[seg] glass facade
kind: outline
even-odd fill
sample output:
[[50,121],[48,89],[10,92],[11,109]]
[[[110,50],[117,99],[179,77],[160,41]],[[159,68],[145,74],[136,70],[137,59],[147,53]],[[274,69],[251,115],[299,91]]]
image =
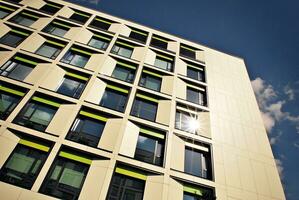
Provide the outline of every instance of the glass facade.
[[60,85],[57,90],[58,93],[66,95],[71,97],[78,98],[80,97],[85,87],[86,83],[86,82],[76,79],[69,77],[64,77]]
[[111,52],[118,55],[128,58],[130,58],[133,52],[133,50],[134,49],[130,48],[116,44],[115,44],[112,49]]
[[0,90],[0,119],[5,120],[10,114],[14,109],[21,99],[21,97],[13,94],[4,92]]
[[0,40],[0,43],[6,45],[13,47],[17,47],[21,42],[23,42],[26,37],[22,34],[21,34],[14,32],[9,32],[3,36]]
[[204,82],[205,80],[204,72],[205,71],[201,70],[195,68],[187,67],[187,77],[192,78],[192,79]]
[[112,78],[113,76],[114,78],[128,82],[130,82],[130,83],[134,81],[135,72],[136,71],[130,68],[123,67],[119,65],[116,65],[112,74]]
[[190,126],[190,122],[197,120],[195,115],[189,113],[178,111],[176,112],[175,123],[175,128],[181,130],[192,133],[196,133],[197,129],[194,129],[196,128]]
[[157,103],[152,102],[150,101],[139,99],[135,99],[134,102],[131,113],[131,115],[144,119],[150,120],[151,121],[155,121],[156,117],[157,110],[158,106]]
[[61,61],[62,62],[72,65],[82,68],[85,66],[88,61],[90,56],[87,55],[79,52],[77,51],[69,50],[64,56]]
[[30,73],[33,69],[34,66],[26,63],[19,62],[14,60],[11,60],[7,62],[0,68],[0,74],[7,77],[21,81],[23,81]]
[[139,85],[152,90],[159,91],[160,91],[162,80],[162,78],[148,74],[144,73],[143,72]]
[[104,50],[108,47],[109,43],[109,42],[106,41],[108,40],[104,40],[100,38],[96,37],[92,37],[88,44],[89,46],[99,49]]
[[10,21],[11,21],[17,24],[29,27],[30,26],[36,21],[37,21],[38,17],[35,16],[27,13],[20,13],[22,14],[18,14],[11,19]]
[[154,65],[155,66],[159,68],[167,71],[171,71],[173,70],[173,66],[172,61],[167,60],[160,57],[156,57]]
[[117,90],[106,89],[103,95],[99,105],[103,106],[104,107],[112,109],[120,112],[124,112],[127,100],[127,94],[121,92],[115,91]]
[[53,59],[55,59],[60,53],[62,49],[59,46],[47,43],[44,43],[36,52],[36,54],[46,57]]
[[68,31],[70,27],[67,27],[69,26],[56,22],[54,22],[52,23],[47,26],[46,27],[43,31],[47,33],[61,37],[63,37]]

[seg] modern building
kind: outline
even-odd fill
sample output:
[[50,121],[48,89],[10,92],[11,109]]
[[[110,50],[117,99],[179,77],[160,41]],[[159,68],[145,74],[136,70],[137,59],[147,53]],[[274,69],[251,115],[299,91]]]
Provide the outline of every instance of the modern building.
[[0,143],[0,200],[39,200],[60,198],[64,199],[105,200],[281,200],[285,198],[273,155],[250,82],[243,59],[122,19],[60,0],[53,1],[39,0],[18,0],[4,1],[0,0]]

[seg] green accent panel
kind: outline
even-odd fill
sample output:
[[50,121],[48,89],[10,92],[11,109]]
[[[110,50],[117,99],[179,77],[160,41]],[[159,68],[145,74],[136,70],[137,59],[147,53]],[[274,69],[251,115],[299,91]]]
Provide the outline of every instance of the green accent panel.
[[131,31],[141,35],[147,36],[149,34],[135,30],[132,29]]
[[129,91],[125,89],[123,89],[119,87],[111,85],[107,85],[106,87],[123,93],[128,93]]
[[152,38],[163,42],[168,43],[169,41],[155,36],[152,37]]
[[29,36],[29,34],[24,32],[12,29],[11,32],[19,34],[25,36]]
[[113,23],[102,19],[96,18],[95,19],[96,20],[107,24],[111,24]]
[[20,56],[15,56],[14,59],[19,61],[33,65],[37,65],[38,63],[24,58],[18,57]]
[[75,12],[75,14],[85,17],[89,18],[90,16],[89,15],[78,12]]
[[9,88],[4,86],[0,86],[0,90],[13,94],[14,94],[18,96],[24,96],[25,94],[25,93],[12,89]]
[[105,117],[99,115],[84,111],[80,111],[80,113],[78,114],[85,116],[95,119],[105,122],[107,122],[108,119]]
[[155,137],[162,139],[165,139],[165,135],[160,133],[153,132],[153,131],[141,128],[140,127],[140,132],[144,134],[145,134]]
[[94,36],[107,41],[111,41],[111,39],[107,37],[101,36],[103,35],[94,34]]
[[62,105],[53,101],[47,100],[46,99],[34,96],[32,99],[32,100],[36,101],[49,105],[56,107],[60,107],[58,106]]
[[141,94],[137,94],[136,96],[143,99],[157,103],[159,103],[159,100],[151,97],[146,96]]
[[164,77],[161,75],[147,70],[143,70],[143,73],[149,74],[153,76],[155,76],[160,78]]
[[33,18],[38,19],[39,17],[25,12],[22,12],[22,15],[28,16]]
[[122,45],[127,47],[135,49],[134,48],[136,47],[122,42],[117,41],[116,44]]
[[191,51],[196,51],[196,50],[185,46],[181,45],[181,48]]
[[63,24],[64,23],[54,22],[53,23],[53,24],[63,27],[70,29],[71,27],[71,26]]
[[117,173],[121,174],[135,178],[143,180],[146,180],[147,178],[147,176],[145,174],[135,171],[122,168],[118,167],[117,167],[115,171]]
[[11,8],[1,5],[0,4],[0,8],[11,11],[15,11],[15,9]]
[[81,50],[77,48],[72,47],[71,50],[81,53],[87,55],[91,56],[92,54],[92,53],[82,50]]
[[51,149],[47,146],[43,145],[37,143],[22,139],[20,139],[19,144],[21,144],[27,146],[43,151],[47,152]]
[[190,186],[183,186],[183,191],[191,193],[197,195],[202,196],[203,195],[203,191],[197,188],[194,188]]
[[117,62],[117,64],[131,69],[136,69],[136,67],[125,63],[119,62]]
[[45,4],[47,5],[55,8],[61,9],[61,7],[55,5],[50,3]]
[[66,75],[69,76],[79,79],[84,81],[88,81],[88,78],[80,75],[74,74],[76,73],[66,72]]
[[61,47],[65,47],[65,45],[64,44],[60,44],[60,43],[49,40],[45,41],[50,44],[51,44]]
[[173,58],[168,57],[160,54],[157,54],[157,57],[163,58],[167,60],[173,61]]
[[192,66],[194,65],[187,64],[187,67],[193,68],[201,71],[204,71],[201,67],[197,66]]
[[62,151],[60,151],[59,156],[69,159],[77,161],[83,163],[90,165],[91,165],[92,161],[93,160],[80,156],[70,153]]

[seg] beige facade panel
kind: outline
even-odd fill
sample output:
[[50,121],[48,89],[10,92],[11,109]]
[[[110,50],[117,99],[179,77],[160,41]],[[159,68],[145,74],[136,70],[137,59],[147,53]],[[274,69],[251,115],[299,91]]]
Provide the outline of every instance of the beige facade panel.
[[120,33],[118,34],[128,37],[130,35],[131,31],[131,29],[125,25],[124,24],[116,23],[112,23],[108,30],[108,31],[116,33]]
[[1,198],[7,200],[18,200],[20,195],[23,190],[26,190],[19,187],[15,186],[2,182],[0,182],[0,188]]
[[27,190],[22,190],[22,191],[18,199],[19,200],[29,200],[27,199],[36,200],[57,200],[57,198],[52,197],[38,193],[33,191]]
[[185,151],[185,141],[178,137],[179,136],[174,135],[172,136],[172,140],[171,153],[172,151],[171,158],[171,168],[180,171],[184,171],[184,167]]
[[176,58],[175,71],[176,73],[181,75],[186,76],[187,74],[187,64],[182,60],[178,58],[177,60]]
[[187,86],[186,82],[185,82],[181,79],[180,78],[176,78],[175,83],[176,81],[175,86],[176,90],[175,91],[176,97],[182,99],[186,100],[187,92]]
[[117,61],[111,57],[109,56],[99,55],[97,55],[102,57],[102,60],[104,60],[101,65],[100,72],[102,74],[109,76],[111,76],[114,69],[117,63]]
[[60,105],[56,113],[52,119],[46,130],[46,132],[50,133],[54,135],[61,136],[65,136],[70,128],[72,123],[76,116],[79,111],[80,107],[79,105],[65,104],[61,105]]
[[66,6],[63,7],[63,8],[58,11],[57,15],[60,16],[67,18],[71,17],[75,12],[75,11],[70,8]]
[[126,125],[123,132],[122,140],[119,152],[122,156],[123,155],[130,157],[134,157],[139,133],[140,129],[138,126],[129,121],[127,121]]
[[20,139],[19,137],[18,137],[10,131],[6,129],[4,133],[0,135],[0,153],[1,151],[0,158],[0,169],[4,164],[5,162],[8,158],[11,153],[16,146]]
[[145,187],[144,196],[143,195],[143,200],[162,200],[163,198],[164,180],[164,176],[147,176]]
[[42,62],[41,64],[37,64],[28,75],[24,80],[24,82],[30,83],[33,84],[38,84],[42,77],[43,79],[44,75],[48,72],[47,66],[48,67],[47,63],[45,66]]
[[48,24],[50,23],[51,18],[45,17],[40,17],[37,21],[33,23],[30,27],[34,29],[41,30]]
[[174,52],[177,52],[178,51],[179,43],[176,41],[169,41],[167,46],[167,50]]
[[25,5],[32,8],[39,9],[43,7],[43,6],[47,3],[41,0],[33,0],[35,1],[29,0],[22,0],[20,3],[20,4]]
[[199,135],[209,138],[211,138],[211,134],[210,119],[210,113],[208,112],[198,112],[197,115],[197,119],[199,124],[198,133]]
[[83,186],[79,197],[79,200],[99,200],[103,185],[103,183],[105,179],[109,165],[110,160],[93,160],[91,164]]
[[25,40],[21,45],[21,49],[25,50],[26,51],[32,52],[32,53],[36,52],[41,45],[45,42],[46,42],[46,39],[37,33],[34,33],[32,34],[26,39]]
[[4,35],[10,31],[12,29],[10,27],[1,22],[0,23],[1,28],[0,31],[0,37],[4,36]]
[[144,63],[151,65],[154,65],[156,57],[156,53],[150,49],[147,49],[144,60]]
[[66,73],[67,72],[58,66],[53,64],[41,64],[39,65],[43,65],[45,70],[44,76],[41,80],[39,86],[53,91],[56,91],[62,82],[63,79]]
[[89,86],[87,97],[84,99],[88,102],[94,103],[95,104],[99,104],[104,93],[106,87],[106,83],[101,80],[97,78],[95,79],[90,81]]
[[169,178],[168,196],[167,200],[182,200],[183,198],[183,185],[181,184],[175,180],[171,178]]
[[156,122],[167,125],[169,125],[170,121],[171,105],[172,105],[170,100],[159,100],[157,112],[156,118]]
[[205,63],[205,52],[202,50],[197,50],[196,53],[196,57],[195,55],[196,59],[197,60],[198,60],[204,63]]
[[144,47],[135,47],[132,53],[131,58],[135,60],[139,60],[137,61],[143,60],[146,53],[146,48]]
[[174,90],[173,91],[174,87],[174,80],[175,80],[174,76],[164,76],[162,77],[161,92],[169,95],[172,95]]
[[0,51],[0,66],[1,66],[7,62],[11,57],[13,54],[13,52],[11,51]]
[[99,148],[104,149],[109,151],[113,151],[115,147],[117,140],[117,139],[120,135],[121,131],[122,131],[123,119],[108,119],[105,125],[105,127],[102,133],[98,146]]
[[87,44],[90,40],[92,38],[93,34],[92,32],[82,27],[71,27],[68,32],[64,35],[65,38],[76,41],[80,43]]
[[103,54],[97,53],[99,54],[92,54],[84,68],[87,69],[94,71],[96,71],[100,68],[102,63],[103,63]]

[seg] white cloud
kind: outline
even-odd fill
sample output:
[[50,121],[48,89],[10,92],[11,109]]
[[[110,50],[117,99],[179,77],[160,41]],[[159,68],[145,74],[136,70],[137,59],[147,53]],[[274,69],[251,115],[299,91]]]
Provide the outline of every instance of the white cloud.
[[275,125],[275,120],[271,115],[269,112],[261,112],[261,114],[265,127],[268,132],[271,132],[272,129]]
[[277,143],[280,139],[281,135],[282,137],[282,133],[280,130],[277,135],[270,138],[270,144],[273,145]]
[[275,159],[276,166],[281,179],[282,179],[284,178],[284,174],[283,173],[284,169],[282,161],[279,159]]
[[295,98],[295,91],[288,85],[284,87],[284,92],[288,97],[289,100],[294,100]]

